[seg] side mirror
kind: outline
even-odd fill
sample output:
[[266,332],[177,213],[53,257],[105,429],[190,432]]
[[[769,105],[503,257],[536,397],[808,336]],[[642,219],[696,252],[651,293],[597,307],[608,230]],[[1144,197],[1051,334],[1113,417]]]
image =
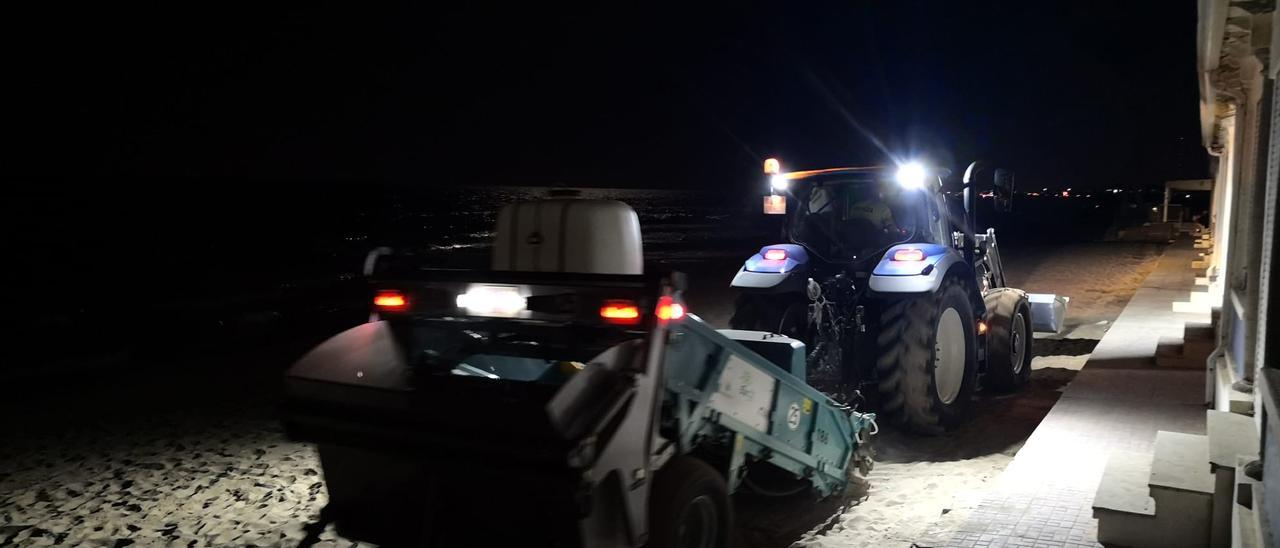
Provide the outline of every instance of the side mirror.
[[994,171],[993,190],[993,196],[995,200],[995,206],[998,211],[1007,212],[1012,211],[1012,204],[1015,188],[1014,172],[1007,169],[999,168]]

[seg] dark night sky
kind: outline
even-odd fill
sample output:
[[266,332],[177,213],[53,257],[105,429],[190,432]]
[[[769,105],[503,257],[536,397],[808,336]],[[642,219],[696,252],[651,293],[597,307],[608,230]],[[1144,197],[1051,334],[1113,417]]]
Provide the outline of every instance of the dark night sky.
[[896,155],[923,154],[956,168],[977,157],[1016,168],[1023,185],[1101,186],[1203,176],[1204,160],[1198,141],[1194,55],[1195,4],[1189,0],[1114,2],[856,2],[664,7],[607,3],[591,10],[551,8],[467,10],[317,7],[291,12],[281,8],[235,8],[220,4],[75,13],[71,7],[9,17],[16,26],[6,87],[17,91],[7,125],[18,142],[3,170],[7,179],[41,178],[136,185],[172,180],[339,181],[411,184],[545,184],[718,187],[753,183],[762,157],[777,155],[797,168],[885,161],[867,135],[873,135]]

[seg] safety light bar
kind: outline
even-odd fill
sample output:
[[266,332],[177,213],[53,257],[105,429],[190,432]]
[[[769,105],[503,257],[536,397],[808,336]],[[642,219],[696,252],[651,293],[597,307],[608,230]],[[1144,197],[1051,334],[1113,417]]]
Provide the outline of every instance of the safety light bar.
[[914,262],[923,261],[925,257],[924,252],[920,249],[912,248],[898,249],[893,253],[892,260],[897,261]]
[[766,250],[764,254],[764,259],[772,261],[781,261],[786,260],[787,256],[785,249],[779,249],[775,248]]
[[374,296],[373,303],[377,309],[387,311],[397,311],[406,309],[408,305],[407,299],[401,292],[389,290],[379,292]]

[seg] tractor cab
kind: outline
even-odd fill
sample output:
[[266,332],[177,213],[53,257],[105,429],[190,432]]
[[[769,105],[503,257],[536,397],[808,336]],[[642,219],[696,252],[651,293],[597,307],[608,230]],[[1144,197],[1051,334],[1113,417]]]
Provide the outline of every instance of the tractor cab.
[[882,168],[851,168],[816,172],[802,172],[778,175],[792,204],[788,209],[784,235],[791,242],[805,247],[809,252],[830,263],[864,262],[879,255],[893,245],[910,242],[942,243],[941,210],[932,193],[921,187],[902,185],[891,172]]

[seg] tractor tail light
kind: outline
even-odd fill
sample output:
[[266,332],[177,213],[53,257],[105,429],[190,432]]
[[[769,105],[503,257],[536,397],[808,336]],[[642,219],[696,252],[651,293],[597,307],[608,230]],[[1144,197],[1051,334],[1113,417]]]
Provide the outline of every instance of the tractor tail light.
[[608,323],[623,325],[634,325],[639,323],[640,319],[640,310],[638,306],[634,301],[626,300],[607,300],[602,303],[600,310],[600,317]]
[[923,261],[925,257],[923,250],[912,248],[908,248],[906,249],[900,249],[894,252],[892,258],[895,261],[905,261],[914,262]]
[[387,311],[401,311],[407,308],[408,302],[404,294],[398,291],[380,291],[374,296],[373,303],[376,309]]
[[685,316],[685,311],[683,305],[675,301],[669,296],[664,296],[659,299],[655,312],[658,319],[663,321],[678,320]]

